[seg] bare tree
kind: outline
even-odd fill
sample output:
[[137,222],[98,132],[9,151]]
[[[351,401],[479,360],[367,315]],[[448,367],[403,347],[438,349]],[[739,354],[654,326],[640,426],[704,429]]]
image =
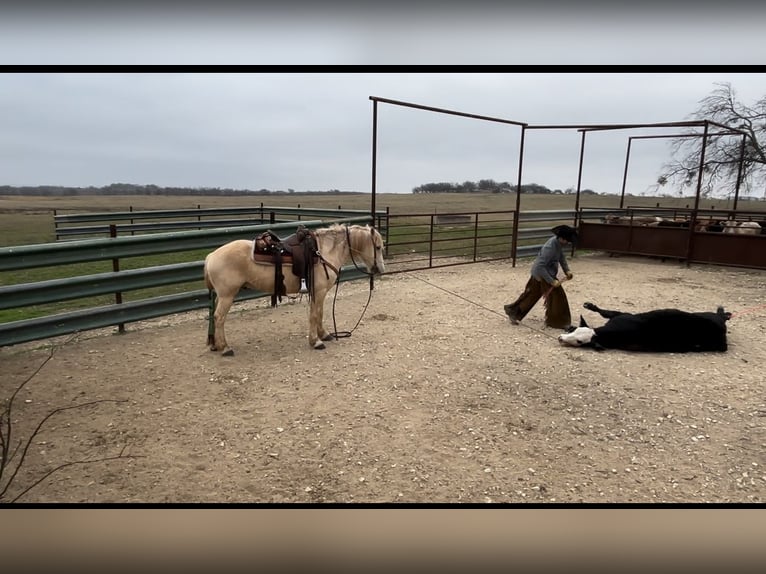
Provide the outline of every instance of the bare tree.
[[[714,196],[728,196],[733,194],[740,178],[740,194],[749,195],[755,190],[762,190],[766,198],[766,152],[762,144],[766,139],[766,95],[758,100],[752,108],[738,100],[735,90],[727,83],[716,83],[716,88],[699,102],[699,107],[689,118],[699,120],[707,120],[744,131],[748,136],[726,135],[707,137],[705,152],[701,193],[703,197]],[[671,160],[662,166],[657,182],[660,187],[668,183],[680,184],[679,194],[683,187],[696,187],[703,141],[703,137],[684,137],[671,140]],[[740,157],[743,161],[740,173]]]
[[107,402],[125,402],[125,400],[115,400],[107,399],[92,401],[71,406],[56,408],[44,416],[26,440],[14,440],[14,428],[12,420],[14,401],[19,393],[42,369],[53,357],[56,347],[52,347],[48,356],[28,378],[22,382],[0,408],[0,502],[15,502],[54,473],[66,467],[118,459],[131,458],[138,458],[133,455],[125,454],[125,446],[117,455],[65,462],[45,472],[30,484],[18,487],[20,491],[11,494],[12,487],[15,483],[32,442],[49,419],[56,414],[67,410],[80,409]]

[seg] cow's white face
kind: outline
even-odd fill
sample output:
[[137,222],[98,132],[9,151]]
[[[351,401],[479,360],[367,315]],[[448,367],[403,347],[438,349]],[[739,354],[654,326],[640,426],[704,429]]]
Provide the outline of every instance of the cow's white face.
[[588,345],[592,340],[596,332],[591,327],[579,327],[568,333],[564,333],[558,336],[558,341],[563,344],[575,347],[579,347],[584,345]]

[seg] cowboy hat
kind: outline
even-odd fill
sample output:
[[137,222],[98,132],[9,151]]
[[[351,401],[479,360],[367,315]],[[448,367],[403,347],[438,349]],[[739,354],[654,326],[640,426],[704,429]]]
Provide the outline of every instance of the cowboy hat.
[[564,239],[571,243],[575,243],[577,240],[577,230],[571,226],[565,225],[560,225],[555,227],[551,230],[556,236]]

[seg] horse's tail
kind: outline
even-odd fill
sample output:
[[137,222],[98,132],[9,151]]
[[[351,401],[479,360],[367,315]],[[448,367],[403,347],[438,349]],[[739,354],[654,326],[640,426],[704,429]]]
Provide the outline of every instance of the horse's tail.
[[216,304],[216,294],[209,276],[207,265],[207,259],[206,259],[203,266],[203,276],[205,284],[208,290],[209,306],[208,328],[207,345],[214,345],[215,340],[214,336],[215,332],[215,326],[214,315]]
[[211,291],[214,289],[209,276],[207,265],[207,259],[205,259],[203,267],[203,276],[205,284],[208,290]]

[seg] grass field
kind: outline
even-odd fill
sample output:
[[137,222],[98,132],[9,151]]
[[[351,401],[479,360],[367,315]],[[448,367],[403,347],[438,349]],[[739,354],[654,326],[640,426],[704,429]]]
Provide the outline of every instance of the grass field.
[[[259,206],[262,202],[266,206],[365,209],[371,208],[371,196],[367,194],[335,194],[326,193],[244,197],[240,196],[79,196],[57,197],[22,196],[0,196],[0,246],[22,245],[54,242],[53,213],[73,213],[138,210]],[[389,209],[391,214],[482,212],[487,211],[516,209],[516,194],[471,193],[467,194],[377,194],[376,199],[376,210]],[[521,210],[575,209],[575,195],[523,195],[520,202]],[[693,206],[694,197],[664,198],[631,196],[626,198],[624,205],[674,207]],[[580,199],[580,207],[619,207],[620,196],[605,196],[583,195]],[[701,208],[730,208],[732,202],[724,200],[704,200],[699,203]],[[749,201],[740,203],[740,209],[766,211],[766,201]]]

